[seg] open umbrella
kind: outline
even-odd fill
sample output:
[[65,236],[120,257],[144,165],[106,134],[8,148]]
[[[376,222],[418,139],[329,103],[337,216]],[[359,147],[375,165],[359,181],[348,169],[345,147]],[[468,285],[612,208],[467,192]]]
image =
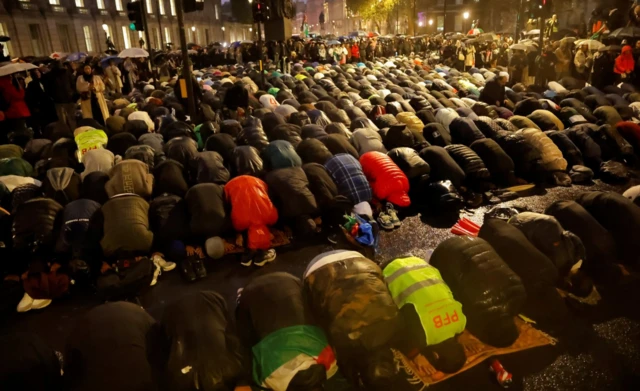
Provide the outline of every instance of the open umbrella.
[[640,36],[640,28],[632,26],[628,26],[626,27],[620,28],[610,33],[608,37],[613,38],[639,38]]
[[464,38],[466,38],[466,36],[460,33],[456,33],[449,36],[448,35],[448,39],[455,40],[460,40]]
[[531,30],[525,33],[525,35],[538,35],[540,34],[540,30],[538,29],[535,29]]
[[604,52],[611,51],[618,52],[622,50],[621,46],[615,45],[611,45],[607,46],[604,46],[597,50],[600,52]]
[[597,50],[605,46],[602,42],[596,40],[590,39],[582,39],[574,42],[576,46],[578,46],[587,45],[589,50]]
[[66,58],[66,60],[70,62],[76,62],[80,61],[88,56],[87,53],[81,52],[70,53]]
[[37,67],[30,63],[11,63],[0,67],[0,77],[10,75],[15,73],[24,72],[32,69],[36,69]]
[[497,41],[498,39],[497,35],[491,32],[487,33],[483,33],[479,35],[476,39],[477,39],[481,42]]
[[109,61],[112,60],[113,60],[115,64],[118,64],[122,62],[123,60],[122,58],[115,56],[107,56],[100,61],[100,63],[103,68],[108,66]]
[[536,47],[532,45],[518,44],[514,44],[509,47],[509,48],[513,50],[533,51],[537,51],[537,49]]
[[332,41],[327,41],[326,44],[329,45],[340,45],[341,43],[339,41],[335,40],[330,40]]
[[118,54],[118,57],[123,58],[141,58],[148,57],[149,53],[145,50],[140,48],[130,48],[124,50]]
[[478,35],[483,33],[484,31],[482,29],[478,28],[475,28],[468,31],[467,35]]
[[59,60],[65,57],[66,55],[65,53],[59,52],[54,52],[49,56],[50,58],[55,60]]

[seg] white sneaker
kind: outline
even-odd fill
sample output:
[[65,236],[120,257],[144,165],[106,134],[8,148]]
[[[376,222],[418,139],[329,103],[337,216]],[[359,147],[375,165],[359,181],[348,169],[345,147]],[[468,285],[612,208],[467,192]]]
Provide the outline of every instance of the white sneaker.
[[17,311],[19,313],[23,313],[28,311],[32,309],[33,307],[34,299],[25,292],[23,297],[19,303],[18,302]]
[[44,299],[38,300],[40,299],[35,299],[34,301],[33,299],[32,309],[36,310],[45,308],[45,307],[49,306],[52,302],[52,300],[50,299]]
[[162,268],[162,271],[167,272],[175,269],[176,267],[176,263],[166,261],[161,254],[157,253],[152,256],[153,263],[157,265]]
[[266,251],[259,252],[257,257],[253,260],[254,265],[259,266],[259,267],[263,266],[267,263],[272,262],[274,261],[276,257],[276,253],[275,249],[270,249]]
[[155,268],[152,281],[151,280],[150,286],[155,286],[157,283],[158,276],[161,275],[162,271],[161,266],[157,263],[154,261]]

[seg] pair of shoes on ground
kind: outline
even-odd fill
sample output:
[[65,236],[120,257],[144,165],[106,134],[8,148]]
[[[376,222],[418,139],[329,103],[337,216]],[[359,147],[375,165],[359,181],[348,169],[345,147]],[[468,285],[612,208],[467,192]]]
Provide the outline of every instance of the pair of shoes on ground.
[[202,260],[200,259],[186,259],[181,262],[180,266],[180,270],[182,275],[188,282],[192,282],[198,279],[206,278],[207,274],[206,269]]
[[241,265],[248,267],[252,265],[261,267],[270,262],[274,261],[276,257],[276,249],[270,249],[265,251],[261,250],[256,251],[252,251],[248,253],[243,254],[241,262]]
[[163,272],[167,272],[175,269],[177,265],[173,262],[169,262],[164,259],[162,254],[156,253],[152,255],[152,262],[154,263],[155,267],[153,278],[149,286],[153,286],[157,284],[158,278]]
[[394,207],[391,203],[387,202],[384,210],[380,212],[377,220],[380,226],[381,227],[386,230],[391,230],[400,227],[402,224],[397,215],[397,212]]
[[187,257],[181,262],[181,271],[183,276],[188,282],[192,282],[198,279],[204,279],[207,275],[206,269],[204,263],[205,256],[201,247],[186,246],[186,253]]
[[17,308],[17,312],[22,313],[29,311],[33,309],[34,310],[42,309],[48,306],[53,302],[49,299],[33,299],[29,294],[25,292],[23,297],[18,304]]

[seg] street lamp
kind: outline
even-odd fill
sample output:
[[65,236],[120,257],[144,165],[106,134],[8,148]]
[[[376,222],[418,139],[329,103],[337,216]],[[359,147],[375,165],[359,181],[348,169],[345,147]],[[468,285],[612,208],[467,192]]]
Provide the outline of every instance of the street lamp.
[[429,25],[433,25],[433,19],[430,19],[428,22]]
[[469,18],[470,15],[468,11],[466,11],[463,13],[463,17],[465,20]]
[[418,25],[420,26],[418,27],[423,27],[423,23],[421,20]]

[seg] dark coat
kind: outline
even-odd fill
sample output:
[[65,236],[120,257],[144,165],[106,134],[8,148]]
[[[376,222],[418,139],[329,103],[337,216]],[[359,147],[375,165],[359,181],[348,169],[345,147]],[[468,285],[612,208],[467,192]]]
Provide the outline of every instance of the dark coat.
[[479,180],[485,180],[490,177],[490,173],[481,158],[469,147],[459,144],[453,144],[445,147],[445,149],[464,171],[468,179]]
[[480,100],[490,105],[496,105],[498,101],[500,103],[497,105],[502,105],[506,98],[505,95],[505,87],[501,85],[498,80],[498,76],[497,76],[487,82],[480,96]]
[[482,160],[491,174],[491,178],[497,183],[510,186],[515,185],[517,182],[515,175],[515,166],[513,161],[495,140],[485,138],[473,142],[470,147]]
[[314,196],[309,187],[309,182],[302,168],[298,167],[292,167],[278,169],[270,172],[266,175],[265,180],[269,188],[270,197],[278,210],[281,217],[288,218],[293,218],[301,216],[310,216],[316,214],[317,210],[317,204]]
[[[159,369],[153,360],[160,358],[159,349],[162,345],[161,332],[155,321],[150,315],[137,305],[125,302],[114,302],[101,305],[89,311],[78,319],[67,341],[65,353],[65,376],[68,380],[69,390],[79,391],[83,390],[108,391],[116,390],[131,391],[149,391],[158,389],[158,378],[154,374],[154,369]],[[117,368],[117,370],[108,370],[108,368]]]
[[206,239],[221,235],[229,230],[231,226],[228,210],[228,206],[225,200],[224,190],[223,186],[212,183],[203,183],[195,185],[189,189],[185,197],[191,220],[190,221],[191,233],[195,236]]
[[518,333],[513,321],[513,317],[520,313],[526,298],[526,292],[521,280],[507,265],[490,245],[483,239],[465,236],[451,238],[440,243],[433,253],[430,259],[430,264],[439,269],[445,282],[449,285],[456,299],[462,303],[468,321],[467,328],[482,341],[497,346],[509,346],[518,338]]
[[439,146],[432,146],[422,150],[419,155],[431,167],[430,176],[433,181],[443,181],[450,180],[455,187],[460,188],[464,183],[466,176],[464,171],[445,149]]

